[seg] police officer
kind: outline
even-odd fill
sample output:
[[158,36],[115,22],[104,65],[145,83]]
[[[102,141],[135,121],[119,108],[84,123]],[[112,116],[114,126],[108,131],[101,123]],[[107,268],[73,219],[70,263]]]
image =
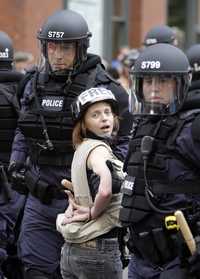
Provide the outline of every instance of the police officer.
[[60,254],[63,238],[56,230],[55,224],[57,214],[64,211],[67,205],[66,197],[60,190],[60,181],[64,178],[70,179],[70,168],[73,155],[72,136],[73,122],[71,118],[70,105],[80,93],[91,86],[104,87],[111,90],[119,102],[122,120],[119,135],[114,145],[115,154],[122,160],[127,150],[128,135],[131,124],[127,118],[123,125],[123,114],[128,110],[128,103],[127,96],[121,86],[112,79],[102,68],[100,57],[86,53],[91,35],[85,20],[80,14],[70,10],[60,10],[51,15],[43,25],[38,34],[38,38],[41,44],[44,61],[41,68],[37,68],[26,85],[21,101],[22,107],[18,123],[19,125],[14,141],[10,165],[14,167],[26,161],[27,168],[25,179],[30,192],[26,204],[19,244],[19,252],[25,268],[25,278],[60,278],[59,268]]
[[143,44],[146,47],[159,43],[166,43],[171,44],[177,46],[178,42],[177,41],[176,34],[172,28],[166,25],[158,25],[153,27],[146,33]]
[[189,88],[189,92],[187,97],[187,101],[184,105],[185,109],[191,109],[194,107],[194,103],[196,104],[196,108],[199,108],[200,106],[200,44],[194,44],[186,50],[186,55],[189,61],[191,68],[192,75],[192,79],[191,84]]
[[140,51],[141,50],[137,49],[134,48],[130,50],[124,57],[122,61],[123,65],[126,67],[127,67],[128,70],[132,70],[131,69],[134,65],[134,64],[140,53]]
[[[192,260],[175,222],[174,211],[178,209],[182,209],[193,233],[194,237],[199,236],[199,199],[193,195],[199,193],[199,164],[200,154],[199,125],[200,109],[193,104],[193,110],[183,110],[183,105],[185,101],[190,81],[189,64],[187,57],[181,50],[169,44],[156,44],[145,49],[136,62],[131,75],[133,81],[132,94],[132,112],[138,116],[138,122],[132,133],[125,169],[128,174],[123,185],[123,191],[122,208],[120,214],[120,218],[123,224],[129,227],[130,237],[128,244],[129,250],[135,254],[129,266],[129,278],[139,279],[148,278],[194,278],[186,272],[193,272],[196,277],[199,273],[199,253],[198,249]],[[180,268],[180,262],[185,264],[186,269]]]
[[[7,171],[12,143],[17,122],[19,107],[16,96],[18,85],[23,76],[23,75],[13,70],[13,46],[11,38],[4,32],[0,30],[0,213],[0,267],[0,278],[3,278],[2,269],[7,278],[14,278],[13,275],[15,272],[15,278],[22,278],[20,273],[19,262],[17,263],[16,247],[15,238],[17,237],[16,230],[17,221],[21,210],[22,210],[25,199],[26,198],[11,190],[9,182],[8,184]],[[8,268],[12,265],[12,269]]]
[[188,58],[190,65],[192,69],[192,83],[190,87],[190,91],[191,90],[199,89],[200,87],[200,44],[193,44],[186,52],[186,54]]

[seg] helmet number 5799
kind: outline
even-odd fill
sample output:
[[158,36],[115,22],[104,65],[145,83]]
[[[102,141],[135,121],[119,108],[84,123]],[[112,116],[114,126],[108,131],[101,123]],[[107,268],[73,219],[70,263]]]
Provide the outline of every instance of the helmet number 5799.
[[160,66],[160,61],[142,61],[141,66],[142,69],[159,69],[161,65]]

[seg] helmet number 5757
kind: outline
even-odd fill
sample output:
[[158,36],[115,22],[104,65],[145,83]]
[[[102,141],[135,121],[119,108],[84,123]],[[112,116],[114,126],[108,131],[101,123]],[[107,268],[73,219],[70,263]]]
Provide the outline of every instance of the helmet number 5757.
[[51,38],[63,38],[64,32],[54,31],[49,31],[48,33],[48,37]]

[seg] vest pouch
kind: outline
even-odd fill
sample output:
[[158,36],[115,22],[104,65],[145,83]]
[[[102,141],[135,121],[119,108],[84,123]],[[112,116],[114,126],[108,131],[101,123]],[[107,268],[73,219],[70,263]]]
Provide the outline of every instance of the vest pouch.
[[174,246],[174,244],[172,240],[162,228],[156,228],[152,230],[152,233],[153,239],[157,249],[160,256],[160,261],[161,259],[162,264],[165,264],[173,260],[173,259],[179,254],[175,252],[176,250]]
[[123,193],[122,200],[122,204],[121,202],[122,208],[120,209],[119,218],[119,219],[122,223],[122,224],[126,226],[127,225],[131,222],[131,218],[133,209],[129,206],[133,203],[132,202],[134,190],[135,177],[132,177],[127,175],[124,180],[121,187],[121,192]]
[[132,202],[133,198],[134,190],[135,181],[135,177],[132,177],[127,175],[125,178],[123,184],[122,182],[121,191],[123,195],[122,198],[122,207],[131,207]]
[[154,243],[153,238],[151,232],[141,232],[143,233],[139,233],[136,237],[136,235],[133,236],[133,241],[135,242],[134,247],[134,253],[140,257],[141,258],[150,262],[154,264],[159,265],[161,264],[160,260],[160,256],[156,247]]
[[144,219],[149,213],[150,212],[135,209],[136,208],[121,208],[120,211],[119,215],[119,219],[125,227],[126,223],[128,225],[130,223],[136,223]]
[[123,194],[122,199],[122,204],[121,202],[122,208],[120,209],[120,213],[119,218],[122,223],[125,227],[129,223],[136,223],[140,221],[144,218],[149,214],[149,207],[146,203],[145,198],[144,196],[137,196],[136,189],[136,184],[138,184],[137,188],[144,188],[140,187],[139,182],[135,177],[127,175],[122,185],[122,190],[121,190]]
[[173,242],[163,229],[161,227],[159,228],[154,228],[152,231],[139,233],[138,235],[132,233],[131,238],[130,244],[132,245],[132,250],[139,256],[143,259],[149,261],[153,264],[160,265],[165,265],[175,259],[178,255],[176,251],[176,247],[175,247]]
[[32,175],[33,174],[29,171],[27,171],[25,175],[25,181],[28,188],[31,194],[35,197],[39,199],[42,203],[46,204],[50,204],[52,199],[53,199],[53,191],[50,191],[50,188],[52,188],[52,186],[45,182]]

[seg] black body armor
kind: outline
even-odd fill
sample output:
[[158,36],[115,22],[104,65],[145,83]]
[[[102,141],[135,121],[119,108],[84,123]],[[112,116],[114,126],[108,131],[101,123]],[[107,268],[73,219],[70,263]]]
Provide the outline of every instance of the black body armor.
[[[121,209],[120,216],[121,221],[126,225],[131,224],[137,224],[137,230],[140,231],[140,227],[148,229],[149,228],[161,226],[163,224],[164,214],[157,214],[153,211],[146,198],[145,193],[144,162],[141,150],[141,143],[144,136],[148,135],[154,137],[153,149],[148,159],[148,165],[146,175],[150,189],[154,195],[152,199],[155,204],[160,204],[161,200],[167,198],[171,194],[191,193],[196,191],[198,194],[199,190],[195,186],[200,179],[196,171],[197,167],[193,163],[184,157],[178,151],[175,144],[175,141],[182,128],[187,122],[191,122],[195,117],[194,113],[188,117],[182,119],[177,116],[169,117],[164,121],[161,120],[156,123],[145,120],[146,119],[140,120],[140,124],[136,126],[133,138],[130,142],[127,162],[125,162],[127,175],[123,187],[124,196],[123,194],[122,204],[123,208]],[[169,160],[177,160],[183,162],[184,165],[190,166],[193,170],[193,181],[184,181],[184,183],[175,183],[172,178],[169,177]],[[188,204],[181,201],[181,204],[178,202],[174,204],[175,208],[186,208]]]
[[0,160],[7,165],[9,158],[11,150],[12,142],[14,137],[14,133],[17,125],[17,122],[19,107],[16,96],[18,83],[19,83],[23,76],[23,75],[14,71],[5,71],[1,70],[0,73]]

